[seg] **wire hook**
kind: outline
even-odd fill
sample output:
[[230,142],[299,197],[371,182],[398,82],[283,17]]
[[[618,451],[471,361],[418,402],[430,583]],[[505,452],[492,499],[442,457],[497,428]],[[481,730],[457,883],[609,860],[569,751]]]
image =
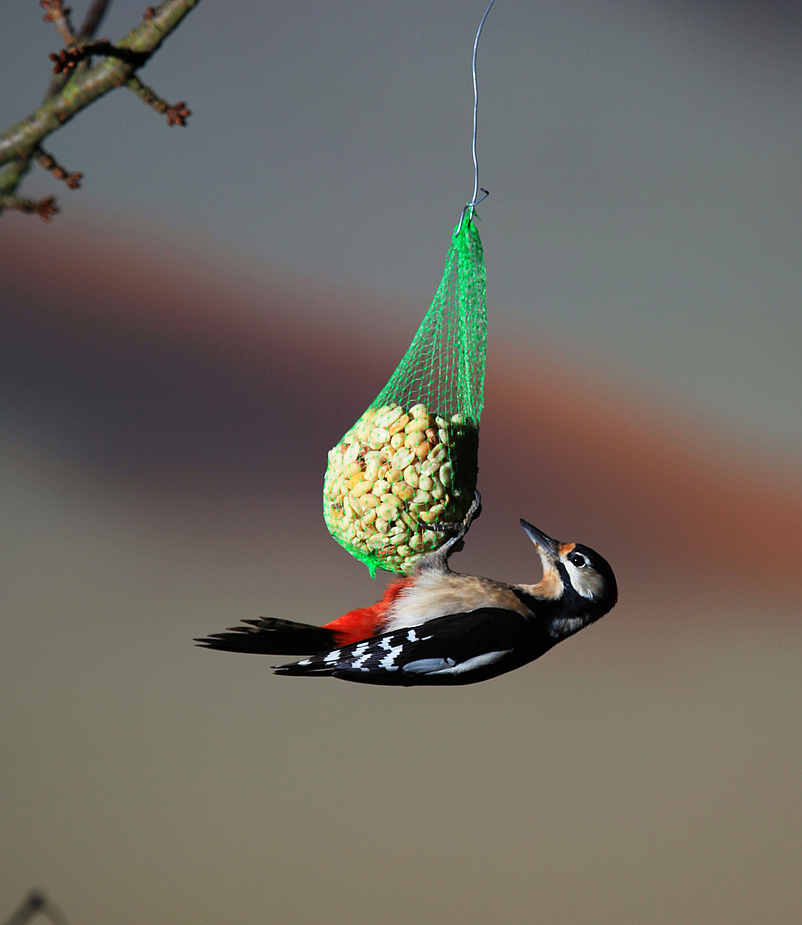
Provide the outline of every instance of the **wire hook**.
[[[470,202],[466,203],[462,211],[460,220],[455,233],[459,234],[466,212],[470,211],[469,221],[473,220],[474,211],[474,207],[485,199],[490,195],[489,191],[485,188],[481,188],[482,195],[476,198],[474,193],[474,199]],[[479,218],[478,214],[476,217]]]

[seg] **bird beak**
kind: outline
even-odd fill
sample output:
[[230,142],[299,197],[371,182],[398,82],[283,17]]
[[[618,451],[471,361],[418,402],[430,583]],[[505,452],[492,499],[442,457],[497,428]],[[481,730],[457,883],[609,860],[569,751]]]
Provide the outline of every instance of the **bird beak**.
[[543,562],[545,569],[547,562],[550,566],[555,562],[558,557],[559,551],[559,542],[551,538],[535,527],[524,520],[520,518],[520,524],[537,548]]

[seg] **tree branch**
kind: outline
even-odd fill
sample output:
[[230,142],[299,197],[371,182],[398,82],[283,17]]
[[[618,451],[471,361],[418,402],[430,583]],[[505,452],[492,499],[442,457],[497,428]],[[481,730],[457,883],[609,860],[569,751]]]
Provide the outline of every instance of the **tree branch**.
[[79,40],[82,40],[93,37],[106,12],[109,0],[95,0],[86,15],[78,33]]
[[[94,37],[95,33],[107,10],[110,0],[95,0],[86,15],[76,37],[79,42],[85,42]],[[47,92],[46,99],[56,95],[63,87],[69,78],[70,74],[58,74],[52,78]]]
[[[47,98],[37,110],[0,135],[0,209],[15,208],[30,211],[30,201],[17,199],[16,192],[20,182],[29,168],[31,159],[39,152],[43,141],[91,104],[113,90],[128,85],[137,72],[160,47],[163,42],[200,0],[165,0],[157,8],[148,8],[146,19],[113,47],[111,51],[93,66],[79,65],[61,89]],[[95,28],[106,7],[105,1],[95,3],[87,17],[90,27]],[[172,120],[182,125],[188,111],[183,104],[176,104],[180,117]],[[45,212],[52,215],[54,203]],[[80,44],[72,44],[71,49],[80,48]]]

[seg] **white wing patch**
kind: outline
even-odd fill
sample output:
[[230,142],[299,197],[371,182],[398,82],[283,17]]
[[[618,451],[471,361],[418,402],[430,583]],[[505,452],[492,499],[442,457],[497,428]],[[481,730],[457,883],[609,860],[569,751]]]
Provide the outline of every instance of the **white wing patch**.
[[510,653],[512,649],[488,652],[456,664],[452,658],[439,658],[423,659],[406,664],[402,669],[404,673],[415,674],[448,675],[455,675],[462,674],[482,668],[495,663]]
[[427,658],[410,662],[403,666],[402,670],[404,674],[429,674],[436,673],[441,670],[455,665],[454,659],[434,658]]
[[403,643],[395,647],[387,646],[385,647],[389,649],[388,655],[379,662],[379,667],[389,671],[394,671],[398,670],[398,666],[395,664],[395,661],[402,651],[404,647]]
[[316,657],[304,659],[295,664],[300,667],[326,669],[326,673],[355,671],[360,672],[397,672],[400,668],[403,675],[418,676],[450,676],[467,674],[494,664],[509,654],[513,649],[491,651],[457,662],[454,658],[446,656],[422,657],[403,664],[404,655],[433,636],[421,633],[421,628],[409,628],[350,646],[342,647]]
[[469,659],[450,667],[444,668],[435,673],[439,675],[454,675],[461,674],[481,668],[493,664],[510,653],[512,649],[489,652]]

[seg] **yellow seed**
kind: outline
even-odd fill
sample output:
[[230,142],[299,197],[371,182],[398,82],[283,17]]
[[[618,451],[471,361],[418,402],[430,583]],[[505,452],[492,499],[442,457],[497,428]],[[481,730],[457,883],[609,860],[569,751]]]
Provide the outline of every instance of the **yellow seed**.
[[377,518],[387,522],[388,525],[394,521],[397,515],[397,508],[395,505],[387,503],[381,503],[377,509]]
[[418,458],[422,459],[426,458],[430,449],[430,444],[424,440],[415,447],[415,452]]
[[[419,490],[413,499],[414,503],[423,505],[428,504],[431,500],[431,494],[427,491],[423,490]],[[421,517],[423,518],[423,513],[421,513]],[[426,522],[431,522],[430,520],[426,520]]]
[[421,475],[432,476],[440,469],[440,463],[438,459],[433,458],[433,452],[438,448],[434,447],[429,453],[426,459],[422,462],[420,467]]
[[415,493],[415,488],[405,481],[393,483],[393,493],[403,501],[411,500]]
[[369,509],[377,507],[380,503],[379,498],[372,494],[366,494],[361,497],[361,502],[362,506]]
[[428,418],[428,411],[427,406],[421,403],[414,406],[408,412],[411,417],[420,418]]
[[353,488],[351,488],[349,494],[352,499],[360,498],[363,494],[371,489],[371,483],[361,478]]
[[393,457],[392,462],[395,468],[403,471],[415,458],[414,451],[407,447],[402,447],[397,450]]
[[415,466],[411,465],[404,470],[404,482],[413,488],[418,488],[419,474]]
[[421,443],[426,441],[425,433],[418,430],[413,430],[406,435],[404,443],[407,448],[415,448]]
[[428,422],[428,418],[414,418],[405,426],[405,433],[409,434],[416,431],[425,432],[427,428]]
[[403,431],[395,433],[390,440],[390,445],[393,449],[397,449],[404,446],[405,435]]
[[394,435],[405,429],[410,420],[409,414],[403,414],[389,426],[390,435]]
[[389,408],[381,417],[381,419],[377,418],[376,422],[378,426],[389,428],[403,415],[403,409],[397,405]]
[[360,447],[358,442],[350,443],[343,456],[343,462],[347,464],[356,461],[359,454]]
[[422,475],[419,480],[419,488],[427,492],[431,492],[434,486],[434,482],[432,478],[426,475]]

